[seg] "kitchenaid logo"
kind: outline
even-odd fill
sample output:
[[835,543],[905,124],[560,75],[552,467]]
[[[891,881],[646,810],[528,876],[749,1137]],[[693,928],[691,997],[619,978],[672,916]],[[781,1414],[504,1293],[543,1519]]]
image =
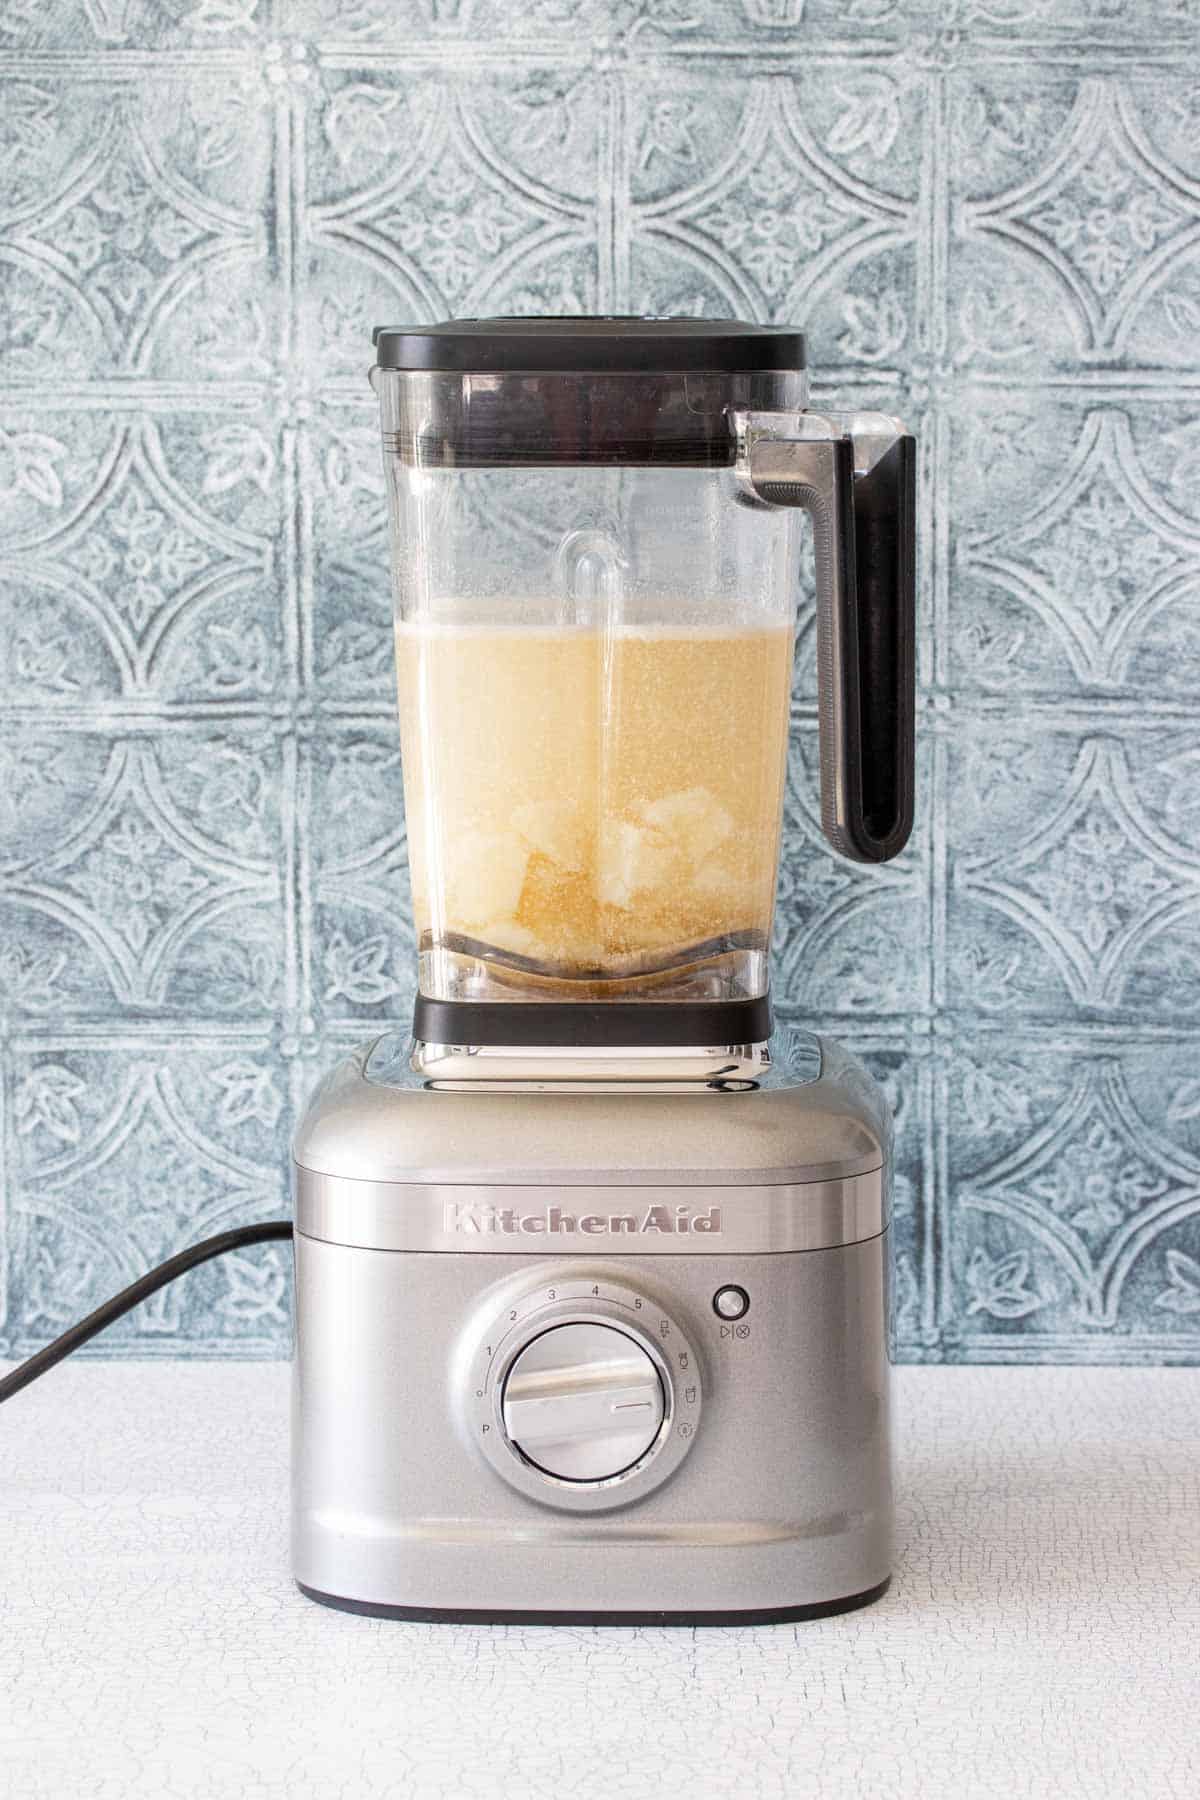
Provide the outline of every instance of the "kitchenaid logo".
[[447,1202],[444,1212],[444,1231],[463,1235],[572,1234],[659,1234],[718,1233],[722,1230],[720,1205],[696,1212],[686,1205],[669,1206],[653,1205],[643,1210],[614,1214],[576,1213],[554,1206],[537,1213],[520,1212],[513,1208]]

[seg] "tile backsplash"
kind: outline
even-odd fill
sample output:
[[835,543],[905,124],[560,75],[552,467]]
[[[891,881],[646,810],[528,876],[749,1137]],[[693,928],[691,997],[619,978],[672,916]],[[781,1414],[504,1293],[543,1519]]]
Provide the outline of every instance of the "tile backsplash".
[[[366,370],[372,324],[483,312],[674,311],[806,324],[820,399],[901,413],[921,440],[919,823],[907,853],[882,871],[843,864],[822,847],[816,816],[814,670],[801,644],[775,966],[778,1009],[856,1045],[885,1082],[899,1116],[896,1305],[902,1355],[925,1360],[1197,1361],[1200,1333],[1200,7],[1191,0],[520,0],[11,0],[0,9],[0,1351],[23,1355],[173,1248],[224,1225],[286,1212],[288,1131],[318,1073],[345,1048],[407,1012],[413,976],[378,448]],[[284,1354],[288,1339],[288,1259],[270,1246],[209,1265],[157,1296],[93,1347],[102,1355]]]

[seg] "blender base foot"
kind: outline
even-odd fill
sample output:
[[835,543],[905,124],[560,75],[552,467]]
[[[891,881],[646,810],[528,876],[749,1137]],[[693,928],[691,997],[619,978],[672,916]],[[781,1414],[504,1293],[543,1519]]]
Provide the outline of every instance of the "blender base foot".
[[848,1596],[812,1604],[748,1610],[629,1611],[431,1608],[377,1604],[325,1593],[298,1581],[297,1586],[308,1598],[331,1608],[360,1615],[408,1622],[483,1625],[543,1625],[634,1626],[651,1625],[673,1627],[771,1625],[819,1619],[863,1608],[882,1598],[892,1582],[890,1575],[875,1586]]

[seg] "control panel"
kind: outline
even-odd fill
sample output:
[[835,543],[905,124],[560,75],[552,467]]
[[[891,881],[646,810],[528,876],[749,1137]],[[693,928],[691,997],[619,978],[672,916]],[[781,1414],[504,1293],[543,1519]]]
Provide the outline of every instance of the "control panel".
[[522,1347],[507,1371],[501,1396],[506,1437],[528,1462],[563,1480],[588,1481],[613,1479],[640,1460],[656,1441],[667,1408],[663,1380],[649,1352],[617,1325],[590,1321],[556,1323]]
[[515,1295],[485,1330],[471,1363],[470,1429],[481,1452],[508,1482],[543,1503],[574,1512],[624,1505],[657,1487],[678,1465],[694,1441],[702,1410],[702,1377],[695,1349],[680,1325],[648,1295],[598,1273],[564,1274],[550,1267],[543,1283]]

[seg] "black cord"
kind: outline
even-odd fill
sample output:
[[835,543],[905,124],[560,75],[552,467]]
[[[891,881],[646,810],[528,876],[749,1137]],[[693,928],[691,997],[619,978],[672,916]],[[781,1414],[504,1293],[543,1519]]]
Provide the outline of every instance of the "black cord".
[[9,1373],[0,1378],[0,1403],[4,1402],[132,1308],[193,1267],[232,1250],[267,1241],[292,1239],[293,1227],[290,1221],[269,1221],[225,1231],[184,1249],[109,1299]]

